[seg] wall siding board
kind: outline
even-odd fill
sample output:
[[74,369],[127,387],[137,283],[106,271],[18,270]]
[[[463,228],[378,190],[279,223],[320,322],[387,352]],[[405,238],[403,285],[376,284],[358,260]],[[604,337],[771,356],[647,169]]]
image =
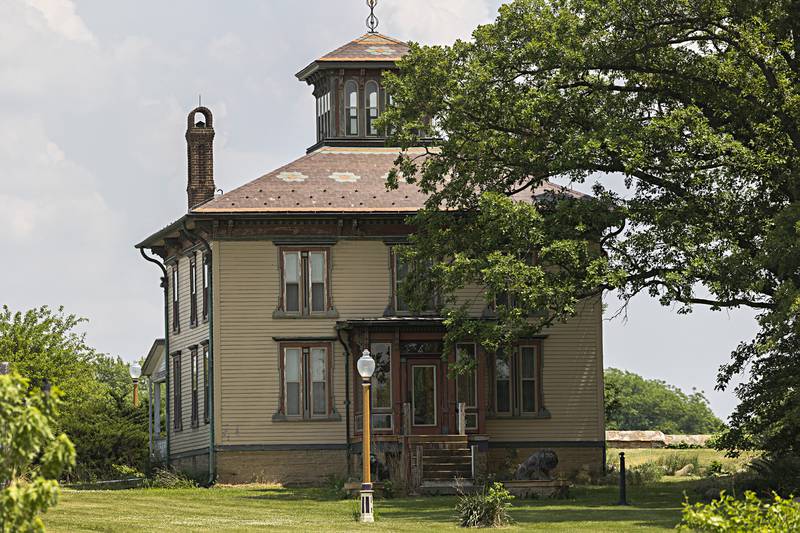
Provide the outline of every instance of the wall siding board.
[[[169,428],[171,441],[170,446],[170,454],[179,454],[209,447],[209,425],[203,422],[203,385],[202,350],[201,344],[208,341],[208,323],[202,320],[202,250],[197,250],[197,298],[198,326],[190,327],[191,306],[190,277],[190,258],[194,253],[178,258],[179,284],[179,308],[180,332],[170,331],[170,352],[167,356],[170,366],[172,362],[171,355],[179,351],[181,355],[181,382],[182,430],[175,431],[170,420]],[[194,345],[198,345],[198,381],[199,389],[198,400],[199,426],[193,428],[191,422],[191,354],[190,347]],[[169,327],[172,327],[172,294],[173,288],[170,276],[170,312]],[[173,380],[169,402],[173,401],[172,393],[174,385]],[[174,408],[170,413],[174,415]]]
[[[278,364],[279,345],[272,337],[335,337],[336,320],[381,317],[390,299],[389,248],[384,242],[364,240],[343,240],[330,248],[332,299],[340,318],[272,319],[280,293],[279,248],[272,241],[217,241],[214,265],[215,362],[217,445],[328,444],[345,443],[344,351],[338,341],[330,342],[333,349],[332,379],[335,411],[342,417],[341,421],[273,422],[272,417],[279,407],[280,388]],[[486,430],[491,440],[504,441],[603,441],[601,302],[599,298],[582,303],[577,316],[565,323],[556,325],[545,331],[543,378],[545,405],[552,415],[550,419],[487,419]],[[466,288],[457,296],[473,301],[471,308],[478,317],[486,307],[478,288]]]

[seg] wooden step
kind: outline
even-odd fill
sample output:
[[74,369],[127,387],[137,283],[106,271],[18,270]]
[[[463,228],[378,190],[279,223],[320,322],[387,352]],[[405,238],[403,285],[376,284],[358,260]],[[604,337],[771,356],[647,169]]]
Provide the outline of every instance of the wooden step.
[[415,435],[410,437],[411,443],[443,442],[460,442],[466,444],[467,442],[467,436],[457,435]]
[[427,458],[428,457],[434,458],[443,457],[462,457],[471,458],[471,450],[467,449],[453,449],[431,448],[423,448],[423,457]]

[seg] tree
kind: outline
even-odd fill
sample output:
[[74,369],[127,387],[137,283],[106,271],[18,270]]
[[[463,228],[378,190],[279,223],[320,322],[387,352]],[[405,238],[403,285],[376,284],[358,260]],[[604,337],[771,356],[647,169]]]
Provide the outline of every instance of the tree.
[[120,359],[100,354],[86,343],[85,336],[75,330],[87,321],[60,309],[54,311],[46,306],[24,312],[13,312],[5,305],[0,314],[0,361],[10,361],[13,369],[28,380],[34,386],[39,386],[46,381],[59,388],[63,396],[62,406],[54,420],[57,429],[66,433],[74,443],[77,453],[77,464],[70,475],[75,479],[94,479],[115,476],[114,464],[129,466],[141,470],[146,469],[148,436],[147,429],[147,394],[142,395],[142,405],[137,408],[132,407],[131,393],[132,389],[127,364]]
[[[405,255],[417,265],[405,289],[412,306],[419,306],[435,288],[442,294],[452,337],[469,333],[496,346],[573,315],[580,301],[614,289],[624,301],[643,291],[686,314],[697,304],[717,310],[744,306],[760,310],[761,334],[732,353],[732,363],[721,370],[717,386],[726,388],[732,376],[751,365],[750,382],[736,391],[742,401],[731,418],[727,444],[732,450],[754,448],[800,452],[800,419],[797,415],[800,321],[800,0],[517,0],[502,6],[495,22],[475,29],[473,41],[429,48],[413,44],[397,75],[387,75],[387,88],[395,102],[380,120],[392,135],[390,141],[406,149],[437,139],[423,154],[405,149],[389,177],[389,187],[403,179],[418,184],[429,196],[425,209],[412,221],[419,229]],[[453,296],[458,288],[475,284],[486,288],[487,304],[499,299],[495,322],[470,320]],[[545,186],[550,178],[576,182],[596,180],[592,197],[576,198]],[[618,195],[603,184],[611,174],[624,176],[627,193]]]
[[[657,430],[669,434],[707,434],[719,432],[723,425],[720,419],[713,414],[705,397],[702,392],[685,393],[678,388],[660,380],[648,380],[634,373],[609,367],[605,370],[606,414],[606,428],[612,430]],[[612,404],[608,399],[613,397]]]
[[52,428],[61,393],[55,388],[48,394],[38,389],[30,390],[29,381],[16,375],[0,375],[0,448],[3,452],[0,456],[0,522],[3,532],[30,531],[45,531],[39,514],[57,504],[59,487],[57,480],[64,470],[74,464],[75,452],[72,444],[65,434],[56,435]]

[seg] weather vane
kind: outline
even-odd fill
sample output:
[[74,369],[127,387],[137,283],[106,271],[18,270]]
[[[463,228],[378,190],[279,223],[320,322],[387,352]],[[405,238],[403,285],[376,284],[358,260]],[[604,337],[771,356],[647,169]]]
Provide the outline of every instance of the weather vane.
[[366,2],[370,10],[370,15],[366,18],[366,23],[370,33],[376,33],[375,29],[378,26],[379,20],[375,14],[374,10],[377,4],[377,0],[367,0]]

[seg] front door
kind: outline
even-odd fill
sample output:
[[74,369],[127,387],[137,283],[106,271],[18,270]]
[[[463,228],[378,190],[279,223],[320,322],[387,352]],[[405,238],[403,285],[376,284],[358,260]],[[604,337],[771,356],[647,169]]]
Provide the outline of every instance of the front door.
[[410,358],[408,364],[408,399],[411,409],[411,433],[416,434],[441,434],[442,406],[442,389],[441,362],[439,358]]

